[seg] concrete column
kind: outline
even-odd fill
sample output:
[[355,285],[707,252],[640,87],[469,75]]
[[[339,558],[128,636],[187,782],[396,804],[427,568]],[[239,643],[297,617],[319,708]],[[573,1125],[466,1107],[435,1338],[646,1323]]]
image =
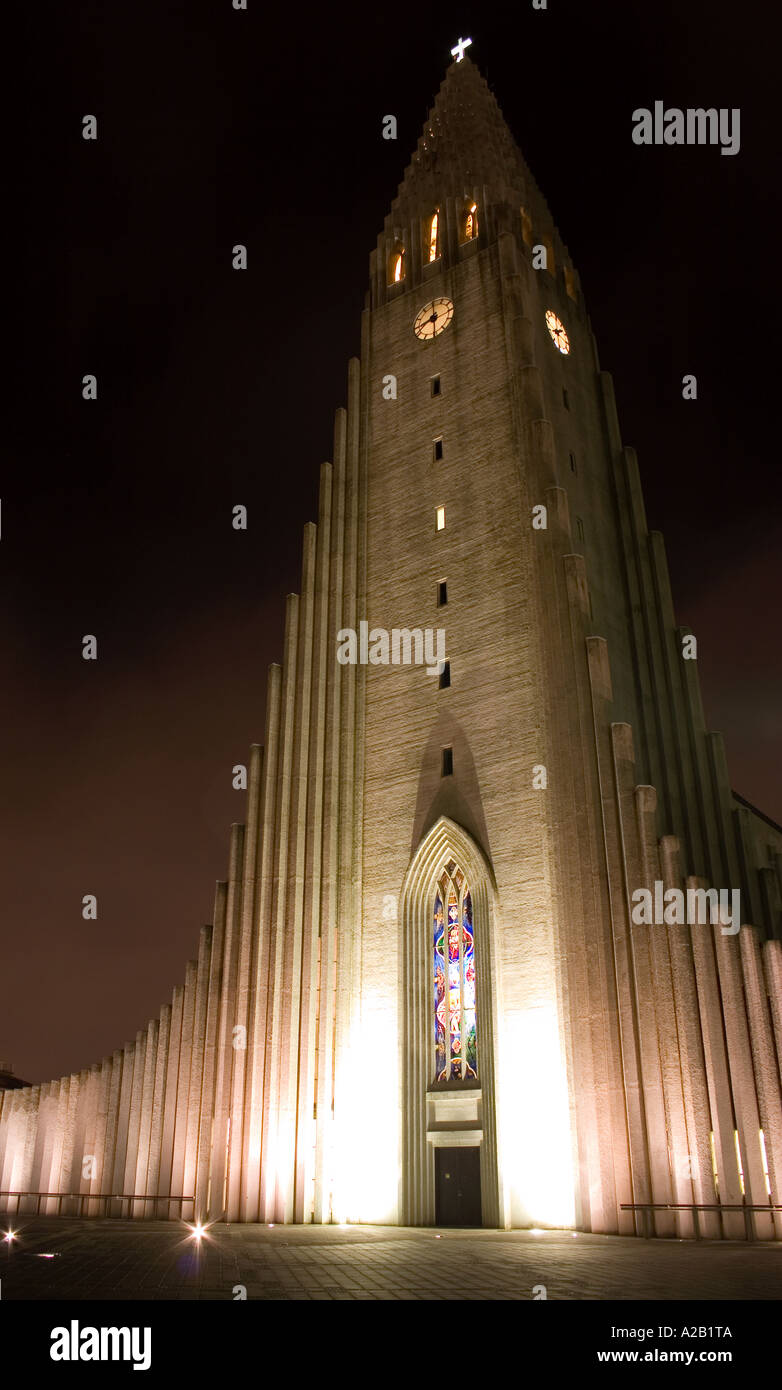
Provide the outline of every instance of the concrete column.
[[[133,1188],[134,1192],[143,1193],[147,1191],[147,1178],[154,1093],[154,1083],[157,1058],[159,1022],[154,1019],[148,1022],[145,1038],[145,1062],[142,1083],[139,1137]],[[140,1201],[132,1203],[132,1215],[137,1218],[142,1218],[146,1215],[147,1201]]]
[[[307,817],[314,616],[314,592],[317,540],[316,526],[310,523],[304,529],[297,643],[295,711],[291,774],[291,825],[288,852],[282,987],[289,1023],[281,1038],[280,1077],[280,1131],[285,1179],[280,1184],[281,1215],[287,1223],[296,1219],[295,1178],[297,1152],[314,1146],[313,1117],[311,1107],[302,1129],[297,1129],[299,1065],[307,1063],[300,1055],[301,1030],[305,1023],[301,1013],[302,971],[309,966],[311,952],[304,950],[303,921],[307,836]],[[309,1219],[311,1193],[301,1193],[299,1204],[303,1219]]]
[[280,1071],[283,1037],[291,1023],[289,1003],[283,993],[284,942],[288,852],[290,833],[290,795],[295,717],[296,663],[299,598],[292,594],[287,597],[280,716],[280,748],[277,775],[275,834],[273,857],[273,890],[270,923],[269,1009],[267,1015],[267,1038],[263,1136],[262,1143],[265,1153],[261,1183],[261,1217],[265,1220],[283,1220],[283,1197],[279,1190],[280,1178],[285,1183],[285,1155],[290,1153],[290,1144],[280,1132]]
[[[17,1091],[3,1090],[0,1094],[0,1193],[9,1191],[6,1180],[6,1172],[9,1162],[12,1143],[11,1116],[13,1108],[13,1097]],[[7,1211],[12,1204],[6,1197],[0,1195],[0,1211]]]
[[[86,1110],[84,1140],[84,1147],[81,1157],[82,1168],[80,1190],[86,1193],[93,1191],[93,1176],[96,1159],[96,1138],[98,1127],[98,1109],[100,1097],[101,1077],[101,1064],[93,1064],[89,1069],[88,1081],[86,1091]],[[85,1215],[95,1215],[99,1209],[100,1203],[85,1202],[83,1208]],[[90,1169],[85,1171],[84,1163],[88,1156],[91,1160]]]
[[51,1082],[44,1082],[38,1088],[34,1106],[30,1106],[27,1111],[27,1132],[25,1140],[24,1181],[24,1188],[37,1193],[44,1190],[41,1185],[42,1169],[46,1140],[46,1121]]
[[[614,724],[611,730],[616,785],[620,819],[621,852],[624,871],[624,895],[629,926],[628,935],[629,986],[634,1002],[636,1032],[650,1184],[650,1198],[639,1199],[668,1203],[672,1198],[657,1030],[651,974],[648,926],[632,924],[631,911],[632,894],[640,887],[652,888],[644,882],[636,815],[636,795],[632,732],[627,724]],[[655,1213],[655,1228],[660,1235],[673,1234],[673,1222],[667,1213]]]
[[[189,960],[186,965],[180,1040],[176,1108],[174,1127],[170,1193],[175,1197],[187,1196],[183,1184],[189,1097],[197,972],[198,964],[196,960]],[[174,1201],[170,1206],[171,1215],[175,1217],[182,1213],[187,1219],[190,1211],[190,1204],[183,1205]]]
[[[134,1066],[135,1062],[135,1045],[126,1044],[122,1054],[122,1065],[115,1151],[111,1188],[112,1194],[121,1195],[124,1191],[124,1183]],[[121,1203],[112,1203],[111,1215],[119,1216],[123,1210]]]
[[[764,1203],[768,1201],[759,1135],[761,1127],[744,995],[739,946],[734,937],[723,934],[721,927],[704,926],[699,929],[714,934],[734,1111],[743,1167],[746,1199],[752,1203]],[[758,1212],[755,1216],[755,1228],[759,1238],[774,1238],[773,1219]]]
[[[68,1076],[68,1107],[65,1119],[58,1188],[59,1192],[73,1192],[72,1175],[75,1131],[79,1096],[79,1075],[75,1073]],[[78,1208],[73,1199],[69,1198],[61,1203],[61,1211],[63,1215],[75,1214]]]
[[[315,1102],[317,1114],[315,1164],[315,1200],[313,1218],[318,1223],[329,1222],[332,1213],[331,1172],[330,1154],[335,1140],[335,1090],[340,1088],[341,1073],[339,1069],[334,1082],[335,988],[337,937],[340,791],[339,773],[342,732],[340,724],[341,687],[344,668],[338,663],[335,654],[326,664],[325,733],[322,793],[323,814],[321,879],[319,913],[320,938],[318,988],[319,992]],[[327,640],[335,643],[337,631],[342,627],[342,601],[344,576],[345,477],[347,441],[347,413],[341,410],[336,413],[334,429],[334,463],[330,526],[331,536],[328,595]]]
[[250,1004],[252,989],[254,939],[258,932],[257,921],[258,878],[260,861],[260,815],[263,750],[258,744],[251,746],[248,781],[247,820],[243,850],[241,903],[235,999],[236,1011],[235,1025],[244,1029],[244,1046],[234,1048],[234,1072],[231,1103],[231,1139],[227,1191],[227,1207],[233,1219],[246,1219],[247,1195],[244,1166],[250,1145],[249,1118],[247,1110],[248,1048],[252,1045],[251,1036]]
[[[767,998],[767,988],[758,933],[753,927],[745,926],[740,929],[739,938],[744,989],[747,1007],[752,1055],[760,1118],[768,1164],[772,1201],[781,1201],[775,1194],[782,1193],[782,1088],[780,1082],[780,1069],[776,1053]],[[782,1210],[773,1217],[777,1239],[782,1237]]]
[[[43,1085],[20,1089],[20,1105],[17,1132],[17,1150],[12,1171],[12,1180],[10,1186],[12,1190],[33,1192],[40,1190],[39,1168],[40,1164],[40,1150],[38,1146],[40,1105],[47,1092]],[[37,1202],[31,1197],[19,1204],[19,1212],[36,1211]]]
[[[160,1195],[170,1195],[174,1190],[171,1185],[174,1142],[179,1086],[179,1062],[181,1046],[184,986],[178,985],[173,990],[169,1041],[165,1065],[166,1070],[164,1107],[162,1122],[159,1180],[157,1189]],[[156,1215],[173,1217],[178,1214],[172,1203],[165,1207],[161,1202],[156,1209]]]
[[670,771],[677,776],[681,791],[680,822],[674,821],[673,828],[687,839],[687,862],[695,867],[697,873],[708,877],[711,871],[706,830],[691,731],[683,667],[682,640],[686,633],[685,629],[675,627],[674,613],[662,538],[657,532],[649,536],[649,551],[654,567],[654,579],[658,602],[657,613],[667,689],[667,706],[671,713],[675,764]]
[[[136,1035],[134,1054],[134,1063],[128,1126],[127,1148],[122,1192],[127,1196],[135,1193],[136,1170],[141,1126],[141,1116],[146,1054],[146,1032],[141,1028]],[[123,1211],[125,1215],[132,1217],[135,1203],[128,1203]]]
[[265,1107],[264,1080],[265,1076],[271,942],[271,919],[273,892],[273,856],[280,716],[281,669],[274,664],[269,671],[264,755],[262,767],[259,814],[260,836],[257,898],[255,904],[249,1007],[247,1074],[245,1089],[246,1116],[243,1136],[247,1146],[244,1173],[246,1200],[242,1218],[249,1221],[259,1220],[259,1210]]
[[[335,990],[335,1077],[334,1110],[336,1125],[352,1124],[349,1106],[357,1104],[357,1096],[340,1091],[341,1075],[357,1036],[360,1017],[362,980],[360,883],[357,878],[355,806],[357,739],[357,711],[358,672],[366,673],[360,667],[344,666],[340,682],[340,717],[339,768],[340,823],[338,838],[338,883],[336,917],[336,934],[332,941],[335,976],[328,977],[330,961],[321,959],[321,1003]],[[361,429],[361,366],[358,359],[351,359],[348,371],[348,398],[345,452],[344,551],[342,627],[357,629],[360,616],[358,611],[359,507],[362,495],[359,454]],[[367,314],[362,323],[362,351],[367,359]],[[327,976],[323,992],[324,963]]]
[[[77,1106],[74,1127],[74,1141],[73,1145],[71,1175],[68,1189],[74,1193],[80,1193],[85,1190],[83,1184],[83,1158],[85,1151],[88,1097],[89,1070],[85,1068],[78,1074],[77,1099]],[[74,1203],[75,1210],[86,1209],[86,1204]]]
[[769,1004],[776,1047],[776,1051],[780,1074],[782,1074],[782,942],[775,940],[769,940],[764,943],[763,952],[765,975],[767,984]]
[[[38,1113],[38,1140],[36,1168],[36,1184],[40,1192],[52,1192],[51,1173],[59,1106],[60,1080],[54,1080],[46,1084],[46,1094],[44,1099],[43,1088]],[[57,1201],[52,1200],[41,1203],[41,1209],[44,1214],[56,1214]]]
[[[59,1193],[63,1190],[61,1183],[62,1173],[62,1161],[67,1132],[70,1088],[70,1076],[65,1076],[60,1079],[57,1112],[54,1121],[54,1139],[51,1162],[49,1182],[51,1191]],[[56,1213],[59,1203],[52,1203],[50,1207],[51,1211]]]
[[[699,1012],[710,1104],[711,1122],[720,1202],[726,1204],[741,1203],[742,1197],[734,1139],[734,1116],[723,1028],[722,1007],[718,982],[713,938],[709,927],[697,924],[689,927],[697,982]],[[744,1236],[744,1222],[740,1213],[722,1215],[722,1231],[727,1238],[740,1239]],[[685,887],[697,888],[706,886],[702,880],[688,876]]]
[[[714,1180],[710,1135],[711,1125],[709,1098],[699,1020],[697,987],[689,930],[684,926],[670,925],[666,927],[671,965],[671,982],[675,1016],[675,1034],[686,1121],[688,1163],[692,1186],[692,1199],[677,1196],[677,1200],[691,1200],[704,1205],[718,1201]],[[682,888],[679,840],[672,836],[665,836],[660,843],[661,872],[665,890]],[[699,1214],[700,1228],[706,1238],[719,1238],[721,1231],[718,1215],[703,1212]],[[677,1159],[675,1170],[675,1191],[680,1193],[684,1164]]]
[[[118,1049],[112,1055],[106,1126],[105,1130],[99,1190],[105,1193],[111,1193],[117,1138],[120,1105],[123,1055]],[[104,1209],[105,1215],[111,1215],[111,1206],[107,1205]]]
[[[319,1002],[321,869],[322,865],[326,698],[330,665],[337,664],[334,636],[329,630],[329,580],[331,537],[331,466],[324,463],[321,474],[313,605],[312,686],[309,739],[310,743],[306,824],[302,934],[301,1004],[299,1089],[297,1105],[297,1137],[294,1217],[297,1222],[313,1219],[317,1196],[315,1189],[317,1133],[317,1053],[319,1037]],[[311,1130],[313,1143],[308,1138]]]
[[206,1028],[204,1046],[202,1098],[201,1102],[202,1116],[199,1130],[198,1153],[196,1166],[195,1209],[196,1219],[203,1220],[209,1216],[222,1214],[222,1201],[218,1210],[213,1212],[211,1206],[213,1153],[222,981],[225,944],[227,885],[224,881],[216,884],[207,996]]
[[669,672],[664,653],[666,622],[673,625],[673,613],[662,615],[658,611],[650,566],[648,531],[635,451],[621,446],[611,378],[606,373],[601,373],[610,442],[614,459],[613,479],[617,498],[617,520],[621,539],[628,596],[627,610],[632,627],[633,646],[638,659],[638,705],[642,726],[637,732],[649,764],[649,776],[661,795],[664,825],[680,828],[683,811],[675,726],[672,716]]
[[[194,1012],[185,1154],[183,1170],[183,1191],[185,1195],[196,1196],[197,1160],[199,1145],[199,1132],[202,1119],[202,1100],[210,961],[213,927],[206,924],[200,931]],[[203,1117],[204,1128],[207,1134],[211,1132],[212,1116],[211,1111]],[[196,1219],[200,1219],[203,1213],[196,1210]]]
[[[572,555],[568,498],[563,488],[549,488],[544,492],[549,524],[533,547],[537,554],[535,599],[539,613],[548,604],[547,641],[538,654],[541,669],[540,686],[545,691],[541,733],[533,760],[545,763],[548,773],[543,834],[547,845],[556,833],[560,852],[550,856],[548,895],[560,940],[550,943],[552,956],[559,955],[563,964],[559,986],[560,1008],[567,1011],[565,1037],[571,1095],[575,1112],[574,1163],[576,1182],[576,1225],[585,1230],[615,1229],[616,1213],[612,1172],[607,1193],[604,1187],[605,1165],[611,1166],[611,1137],[603,1130],[603,1155],[600,1151],[600,1132],[606,1111],[600,1116],[599,1041],[592,1033],[591,1022],[598,1012],[589,993],[594,983],[595,950],[587,950],[587,939],[600,919],[592,873],[583,873],[582,855],[590,853],[586,785],[588,755],[569,757],[571,724],[589,716],[588,691],[582,708],[578,676],[579,652],[586,667],[580,608],[583,597],[583,561]],[[536,418],[544,413],[542,381],[538,367],[530,363],[518,372],[522,418]]]
[[[96,1117],[93,1145],[93,1173],[90,1185],[90,1193],[99,1194],[103,1191],[102,1186],[105,1156],[106,1133],[109,1113],[109,1099],[111,1084],[112,1060],[110,1056],[103,1059],[99,1067],[98,1075]],[[90,1214],[101,1215],[107,1214],[103,1202],[89,1202]]]
[[723,737],[720,733],[710,732],[705,735],[717,818],[717,830],[720,852],[718,858],[721,868],[719,886],[739,888],[741,881],[733,819],[733,799]]
[[[11,1091],[0,1091],[0,1192],[10,1192],[19,1190],[15,1182],[15,1174],[16,1158],[19,1151],[18,1140],[23,1101],[23,1093],[29,1088],[19,1088]],[[0,1197],[0,1210],[16,1211],[16,1199]]]
[[[559,777],[568,782],[573,803],[572,813],[559,818],[559,834],[570,834],[568,900],[554,949],[557,954],[566,939],[569,956],[569,984],[575,995],[573,1001],[581,1012],[578,1045],[582,1082],[588,1089],[575,1102],[582,1124],[584,1165],[581,1175],[581,1200],[592,1231],[617,1231],[631,1215],[619,1213],[619,1202],[632,1200],[621,1077],[617,1002],[610,927],[611,919],[598,761],[600,746],[594,722],[599,715],[607,729],[610,717],[610,676],[607,669],[599,679],[595,663],[596,651],[589,648],[589,592],[583,556],[571,554],[561,556],[567,599],[565,666],[569,669],[569,709],[562,709],[554,740],[560,763]],[[568,515],[568,537],[561,540],[571,549]],[[571,755],[574,741],[581,756]],[[601,649],[607,663],[607,648]],[[589,1104],[580,1104],[589,1094]]]
[[751,813],[746,807],[738,806],[733,812],[741,878],[742,908],[742,922],[757,924],[763,921],[763,911],[760,896],[757,868],[754,860],[752,818]]
[[[154,1088],[150,1137],[149,1158],[145,1186],[146,1191],[156,1196],[160,1195],[160,1167],[168,1055],[170,1040],[171,1016],[171,1005],[164,1005],[161,1009],[158,1031],[155,1061]],[[154,1219],[158,1214],[163,1214],[163,1206],[149,1200],[145,1205],[144,1216]]]
[[[685,660],[681,654],[683,636],[691,635],[689,629],[679,627],[676,634],[679,657],[679,674],[689,740],[689,753],[696,798],[696,804],[703,844],[703,867],[700,871],[719,885],[728,867],[722,862],[721,843],[711,770],[710,749],[707,745],[705,723],[700,691],[697,660]],[[669,588],[662,536],[656,532],[652,541],[660,556],[658,568],[665,566],[665,584],[667,593]]]
[[[681,1060],[677,1031],[677,1023],[668,930],[665,923],[656,923],[648,928],[652,991],[657,1026],[662,1092],[668,1148],[668,1161],[673,1201],[689,1203],[693,1201],[692,1165],[686,1119]],[[655,824],[656,794],[653,788],[639,786],[636,790],[636,811],[642,860],[644,883],[653,889],[655,882],[663,882]],[[689,1213],[675,1213],[676,1233],[682,1237],[694,1236],[693,1220]]]
[[235,1058],[236,990],[242,900],[242,865],[245,841],[245,826],[234,824],[231,829],[228,881],[225,886],[225,901],[223,951],[220,985],[219,1021],[217,1027],[217,1043],[214,1116],[212,1135],[211,1184],[210,1207],[213,1216],[222,1215],[227,1201],[227,1147],[233,1148],[234,1138],[230,1131],[231,1105]]
[[769,864],[758,867],[758,886],[761,909],[761,920],[759,924],[767,934],[773,934],[777,929],[777,925],[782,919],[782,891],[780,887],[776,869]]
[[[616,1224],[611,1228],[621,1233],[631,1233],[638,1227],[634,1213],[621,1210],[621,1204],[643,1199],[639,1193],[646,1190],[646,1159],[637,1042],[633,1016],[627,941],[627,917],[620,849],[619,822],[610,734],[613,697],[607,644],[602,637],[587,637],[586,645],[592,708],[592,731],[595,749],[597,782],[596,795],[602,818],[598,830],[600,853],[595,855],[604,889],[594,909],[601,947],[601,986],[592,996],[605,1002],[599,1007],[603,1016],[602,1043],[608,1092],[604,1113],[611,1118],[607,1134],[605,1118],[597,1116],[597,1131],[603,1148],[610,1149],[616,1196]],[[586,941],[575,949],[587,949]],[[590,1021],[593,1033],[597,1022]]]
[[[651,1194],[638,1032],[634,999],[633,968],[622,842],[621,820],[610,715],[611,690],[607,645],[602,638],[590,638],[587,643],[592,691],[595,738],[597,752],[603,820],[602,829],[610,910],[612,982],[616,997],[616,1024],[613,1039],[613,1056],[621,1058],[621,1086],[612,1085],[612,1119],[618,1208],[623,1201],[642,1202],[651,1200]],[[617,1218],[618,1232],[627,1233],[642,1229],[641,1218],[620,1209]],[[622,1154],[621,1142],[623,1131],[626,1138],[627,1150]]]

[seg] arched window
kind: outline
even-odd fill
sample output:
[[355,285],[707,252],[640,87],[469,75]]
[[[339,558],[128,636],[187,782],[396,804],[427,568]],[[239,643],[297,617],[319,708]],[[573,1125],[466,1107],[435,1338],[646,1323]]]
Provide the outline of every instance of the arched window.
[[478,215],[477,204],[470,199],[466,199],[463,207],[462,230],[461,240],[464,242],[477,238],[478,234]]
[[405,268],[404,264],[405,250],[401,242],[396,242],[389,258],[388,284],[400,283],[405,277]]
[[433,942],[434,948],[434,996],[435,1082],[477,1079],[476,994],[474,942],[471,893],[462,873],[451,860],[440,876],[435,897]]
[[429,263],[434,261],[440,256],[439,241],[439,209],[433,215],[429,223],[428,232],[428,259]]

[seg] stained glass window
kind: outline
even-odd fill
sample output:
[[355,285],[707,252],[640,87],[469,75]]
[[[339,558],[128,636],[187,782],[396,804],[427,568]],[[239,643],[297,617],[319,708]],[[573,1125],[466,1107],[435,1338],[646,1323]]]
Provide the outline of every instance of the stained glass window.
[[435,1081],[477,1080],[477,1048],[474,938],[471,895],[463,874],[452,860],[442,874],[436,892],[434,911],[434,995]]

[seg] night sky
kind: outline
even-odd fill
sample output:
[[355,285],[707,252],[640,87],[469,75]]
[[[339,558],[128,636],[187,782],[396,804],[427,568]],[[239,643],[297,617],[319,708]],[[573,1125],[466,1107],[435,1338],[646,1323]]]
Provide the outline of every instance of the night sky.
[[[550,0],[545,13],[517,4],[283,7],[249,4],[74,0],[67,5],[27,5],[11,60],[21,92],[10,138],[18,166],[6,211],[6,292],[14,373],[2,472],[0,741],[2,872],[0,1057],[33,1082],[87,1066],[133,1037],[180,983],[227,866],[229,824],[244,819],[244,795],[231,789],[231,770],[264,735],[266,666],[281,657],[284,594],[298,588],[301,526],[316,515],[318,466],[330,456],[334,409],[345,401],[347,359],[357,352],[370,253],[460,34],[495,92],[580,272],[603,367],[613,373],[624,441],[638,449],[650,525],[665,534],[678,619],[696,631],[707,721],[725,734],[734,789],[781,821],[779,693],[779,181],[777,56],[759,3]],[[741,107],[741,150],[636,147],[631,140],[631,111],[660,99],[670,106]],[[250,250],[247,273],[231,270],[231,246],[242,241]],[[681,377],[697,374],[699,401],[681,400]],[[98,636],[99,661],[81,660],[83,634]],[[85,113],[99,117],[98,142],[80,138]],[[249,507],[248,532],[231,529],[231,507]],[[81,919],[83,894],[98,895],[98,921]],[[98,401],[82,401],[81,378],[98,375]],[[380,138],[384,114],[398,115],[398,141]]]

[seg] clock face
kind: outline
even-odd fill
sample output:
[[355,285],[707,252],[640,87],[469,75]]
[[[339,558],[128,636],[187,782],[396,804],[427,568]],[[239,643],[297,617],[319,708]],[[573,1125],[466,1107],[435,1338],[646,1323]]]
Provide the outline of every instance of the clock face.
[[414,330],[419,339],[429,339],[433,338],[443,331],[451,322],[454,310],[453,302],[446,298],[438,298],[425,305],[417,315],[414,324]]
[[555,345],[560,352],[565,355],[570,352],[570,343],[568,335],[562,322],[550,309],[545,315],[547,328]]

